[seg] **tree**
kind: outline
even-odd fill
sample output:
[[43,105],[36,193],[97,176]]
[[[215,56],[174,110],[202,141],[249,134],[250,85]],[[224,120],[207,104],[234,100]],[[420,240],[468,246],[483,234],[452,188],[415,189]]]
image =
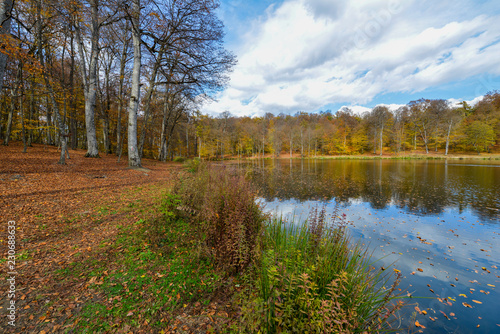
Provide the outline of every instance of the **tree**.
[[137,138],[137,114],[139,105],[140,93],[141,60],[142,53],[141,50],[141,38],[140,15],[141,9],[140,0],[132,0],[132,11],[129,15],[131,25],[134,56],[131,92],[128,110],[129,115],[128,122],[128,161],[130,167],[141,167],[141,158],[138,151]]
[[429,151],[428,147],[432,124],[433,120],[430,113],[428,112],[429,100],[421,99],[416,101],[412,101],[409,103],[410,111],[410,117],[412,121],[415,131],[415,138],[417,133],[419,133],[424,143],[426,152],[428,155]]
[[[6,43],[10,33],[12,17],[13,0],[0,0],[0,32],[1,48],[5,50],[5,43]],[[3,85],[5,70],[7,62],[8,55],[4,52],[0,52],[0,90],[3,90]]]
[[448,108],[444,116],[445,123],[447,127],[446,132],[446,136],[445,155],[448,155],[450,139],[450,137],[452,130],[462,119],[464,114],[460,108]]
[[377,129],[377,133],[379,134],[379,138],[380,156],[382,156],[383,152],[383,140],[384,128],[386,124],[386,122],[390,119],[391,115],[389,111],[388,107],[380,105],[381,106],[376,106],[372,111],[371,115],[372,117],[372,121],[376,127]]
[[[84,87],[85,101],[85,117],[87,140],[87,150],[86,157],[98,157],[98,147],[95,122],[95,114],[97,93],[98,81],[98,75],[97,70],[98,64],[100,31],[104,23],[101,18],[100,12],[100,4],[99,0],[88,0],[89,7],[88,10],[90,42],[90,50],[89,61],[87,65],[86,49],[83,30],[85,26],[81,27],[86,18],[80,16],[74,20],[76,37],[80,61],[80,69]],[[76,4],[72,12],[77,13],[79,8],[84,8],[84,4]]]
[[480,121],[474,121],[468,126],[466,131],[468,144],[472,145],[476,150],[478,154],[484,150],[488,150],[488,146],[495,143],[495,134],[493,128],[487,124]]

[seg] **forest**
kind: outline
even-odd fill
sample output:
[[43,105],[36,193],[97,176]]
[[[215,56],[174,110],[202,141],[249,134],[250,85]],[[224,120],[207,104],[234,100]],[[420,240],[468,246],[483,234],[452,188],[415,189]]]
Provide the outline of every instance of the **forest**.
[[[316,113],[297,112],[293,115],[279,114],[275,116],[269,113],[262,117],[233,117],[227,111],[216,118],[202,115],[183,125],[186,132],[186,139],[179,133],[177,140],[177,155],[192,155],[197,152],[200,157],[209,157],[222,158],[226,155],[245,157],[255,157],[268,155],[290,157],[314,157],[328,155],[346,155],[423,152],[458,153],[470,153],[493,152],[500,139],[500,92],[489,92],[476,105],[471,106],[464,101],[457,106],[453,106],[446,100],[419,99],[392,111],[387,106],[379,105],[371,110],[360,115],[345,107],[335,112],[327,111]],[[198,146],[189,151],[188,133],[192,133],[192,140],[197,140]]]
[[0,67],[3,88],[1,97],[0,134],[4,146],[13,140],[24,142],[24,152],[35,143],[62,147],[60,163],[64,164],[69,148],[87,150],[86,157],[96,157],[103,154],[127,155],[130,166],[140,166],[142,157],[164,161],[182,157],[221,159],[229,157],[302,156],[346,155],[423,152],[458,153],[497,152],[500,138],[500,92],[489,92],[473,107],[465,102],[452,106],[447,100],[422,98],[392,111],[382,104],[360,115],[345,107],[335,112],[329,110],[317,113],[297,112],[291,116],[278,111],[259,117],[236,117],[238,110],[229,110],[217,116],[200,114],[201,106],[227,85],[236,57],[223,46],[224,26],[215,13],[219,3],[212,1],[185,1],[169,0],[125,3],[118,1],[53,1],[27,0],[15,2],[4,0],[1,13],[2,19]]
[[179,123],[188,121],[194,110],[227,83],[229,72],[235,63],[235,56],[223,48],[224,26],[215,13],[219,5],[218,1],[180,1],[176,0],[148,1],[135,0],[128,2],[118,0],[60,1],[30,0],[22,1],[2,0],[0,8],[0,19],[3,23],[0,32],[1,43],[0,76],[3,80],[2,86],[0,131],[5,146],[12,140],[23,141],[25,151],[34,143],[61,146],[60,164],[65,164],[65,154],[69,155],[67,148],[87,150],[86,157],[96,157],[100,154],[127,154],[130,167],[140,166],[145,145],[156,138],[158,157],[163,160],[172,155],[174,134]]

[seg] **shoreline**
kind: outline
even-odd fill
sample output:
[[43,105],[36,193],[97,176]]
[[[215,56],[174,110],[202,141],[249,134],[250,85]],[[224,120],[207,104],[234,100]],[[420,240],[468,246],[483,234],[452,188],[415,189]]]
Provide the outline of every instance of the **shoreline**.
[[231,156],[223,159],[203,159],[201,160],[216,161],[230,161],[263,160],[298,160],[302,159],[307,160],[500,160],[500,154],[494,153],[489,154],[487,153],[479,155],[475,154],[471,155],[449,155],[447,156],[443,154],[429,154],[411,153],[413,154],[395,155],[385,155],[381,156],[377,155],[347,155],[331,156],[301,157],[299,154],[291,157],[287,156],[282,156],[276,157],[272,156],[258,157],[246,157],[240,158]]

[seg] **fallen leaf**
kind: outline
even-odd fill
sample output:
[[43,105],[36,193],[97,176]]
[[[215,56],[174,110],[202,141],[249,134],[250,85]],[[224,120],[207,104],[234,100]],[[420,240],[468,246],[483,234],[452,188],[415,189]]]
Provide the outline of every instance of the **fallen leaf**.
[[422,325],[417,321],[415,321],[415,326],[421,328],[425,329],[426,327]]

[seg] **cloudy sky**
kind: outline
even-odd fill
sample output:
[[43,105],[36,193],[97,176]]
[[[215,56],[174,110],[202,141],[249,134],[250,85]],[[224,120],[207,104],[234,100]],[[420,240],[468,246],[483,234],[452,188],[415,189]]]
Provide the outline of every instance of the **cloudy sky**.
[[234,68],[229,86],[216,97],[218,101],[205,105],[202,111],[214,115],[227,110],[236,115],[262,116],[265,112],[293,114],[298,111],[338,110],[341,106],[350,106],[357,110],[373,107],[378,104],[399,105],[420,98],[439,98],[471,101],[491,90],[500,89],[500,3],[496,0],[298,0],[271,1],[267,0],[222,0],[219,14],[226,27],[226,47],[237,55],[238,65]]

